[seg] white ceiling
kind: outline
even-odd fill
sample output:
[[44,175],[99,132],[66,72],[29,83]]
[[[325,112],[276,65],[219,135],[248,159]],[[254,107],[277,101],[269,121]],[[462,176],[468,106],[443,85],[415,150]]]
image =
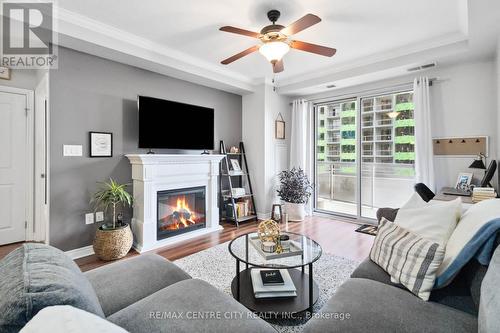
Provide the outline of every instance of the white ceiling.
[[[58,0],[58,4],[67,13],[76,14],[84,23],[87,18],[100,30],[110,30],[113,34],[122,33],[130,40],[134,38],[149,43],[156,53],[161,49],[177,60],[247,84],[273,76],[270,64],[258,53],[252,54],[227,66],[221,65],[220,61],[259,42],[249,37],[221,32],[217,29],[225,24],[257,31],[269,23],[266,16],[267,11],[274,8],[280,10],[282,14],[278,23],[287,25],[307,13],[312,13],[322,17],[322,22],[294,36],[296,39],[337,48],[337,53],[332,59],[294,50],[290,51],[284,58],[285,71],[275,76],[279,82],[292,84],[306,77],[310,79],[327,72],[333,72],[436,48],[452,45],[467,40],[469,33],[469,10],[467,0],[319,0],[315,1],[301,0],[270,1],[260,0],[186,0],[182,1],[134,0]],[[491,4],[495,0],[480,0]]]

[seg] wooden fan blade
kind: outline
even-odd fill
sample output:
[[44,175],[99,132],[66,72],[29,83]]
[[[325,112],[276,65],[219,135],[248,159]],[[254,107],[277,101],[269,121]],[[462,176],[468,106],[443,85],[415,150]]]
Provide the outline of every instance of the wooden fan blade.
[[306,14],[306,15],[291,24],[287,27],[281,30],[281,34],[282,33],[288,36],[295,34],[311,26],[320,22],[321,20],[318,16],[311,14]]
[[260,46],[259,45],[255,45],[241,52],[226,59],[220,62],[225,65],[226,65],[235,61],[245,56],[258,50]]
[[281,60],[279,61],[274,64],[273,65],[273,72],[276,73],[282,72],[284,69],[283,60]]
[[296,49],[320,55],[329,57],[333,56],[336,52],[336,48],[331,48],[315,44],[308,43],[294,40],[289,43],[290,47]]
[[261,34],[260,33],[254,32],[247,30],[234,27],[230,26],[224,26],[219,29],[219,30],[231,33],[240,34],[238,35],[243,35],[256,38],[260,38]]

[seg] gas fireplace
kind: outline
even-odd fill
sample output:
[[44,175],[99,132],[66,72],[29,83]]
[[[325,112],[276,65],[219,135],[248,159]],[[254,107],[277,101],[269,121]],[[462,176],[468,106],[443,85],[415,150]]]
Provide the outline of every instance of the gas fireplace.
[[157,240],[163,239],[202,228],[205,228],[206,223],[205,190],[205,186],[200,187],[196,187],[172,190],[161,191],[157,192]]

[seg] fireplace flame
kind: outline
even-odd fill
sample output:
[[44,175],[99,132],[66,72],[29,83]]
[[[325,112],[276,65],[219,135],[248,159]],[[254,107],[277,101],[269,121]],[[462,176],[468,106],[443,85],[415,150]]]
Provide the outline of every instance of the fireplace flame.
[[162,228],[164,230],[177,230],[183,228],[189,227],[189,225],[195,224],[196,214],[192,211],[187,202],[185,196],[177,198],[175,208],[174,206],[172,214],[166,216],[161,220],[165,223]]

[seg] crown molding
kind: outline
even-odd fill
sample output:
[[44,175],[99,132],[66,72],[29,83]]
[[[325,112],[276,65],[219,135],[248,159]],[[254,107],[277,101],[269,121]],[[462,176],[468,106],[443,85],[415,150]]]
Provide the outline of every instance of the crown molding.
[[[278,86],[279,94],[288,95],[301,95],[306,88],[325,86],[341,80],[358,77],[372,73],[387,71],[391,69],[400,69],[406,67],[431,61],[438,61],[443,57],[465,53],[469,50],[468,39],[463,36],[459,38],[447,39],[441,39],[441,42],[428,43],[426,47],[419,46],[409,47],[406,53],[400,52],[400,49],[374,55],[363,60],[350,62],[336,67],[326,72],[316,72],[306,76],[303,75],[299,78],[290,78]],[[405,70],[401,70],[401,75],[407,74]],[[315,92],[321,92],[320,88]],[[323,91],[328,89],[324,87]]]
[[462,31],[448,34],[434,39],[421,42],[341,63],[327,69],[320,69],[307,73],[291,76],[282,76],[274,82],[268,77],[253,79],[182,52],[103,23],[60,7],[57,10],[57,23],[54,27],[58,33],[58,41],[59,45],[168,76],[213,88],[241,95],[253,93],[257,87],[263,83],[278,87],[280,94],[288,95],[299,94],[302,89],[326,84],[336,80],[359,76],[368,72],[375,72],[391,68],[404,66],[420,62],[425,59],[438,60],[440,56],[450,54],[450,52],[464,52],[469,44],[467,34]]
[[106,58],[180,79],[238,94],[245,94],[253,92],[254,81],[240,74],[221,68],[214,64],[207,62],[157,43],[124,31],[82,15],[67,10],[60,7],[57,10],[57,20],[56,29],[59,45],[87,53]]
[[313,79],[320,77],[354,69],[385,61],[408,57],[415,54],[421,55],[427,53],[434,53],[436,49],[446,47],[448,48],[460,45],[460,48],[463,52],[463,46],[467,42],[468,38],[460,32],[456,32],[418,43],[409,44],[400,47],[347,61],[331,66],[326,70],[316,71],[307,74],[303,74],[286,77],[281,78],[288,85]]

